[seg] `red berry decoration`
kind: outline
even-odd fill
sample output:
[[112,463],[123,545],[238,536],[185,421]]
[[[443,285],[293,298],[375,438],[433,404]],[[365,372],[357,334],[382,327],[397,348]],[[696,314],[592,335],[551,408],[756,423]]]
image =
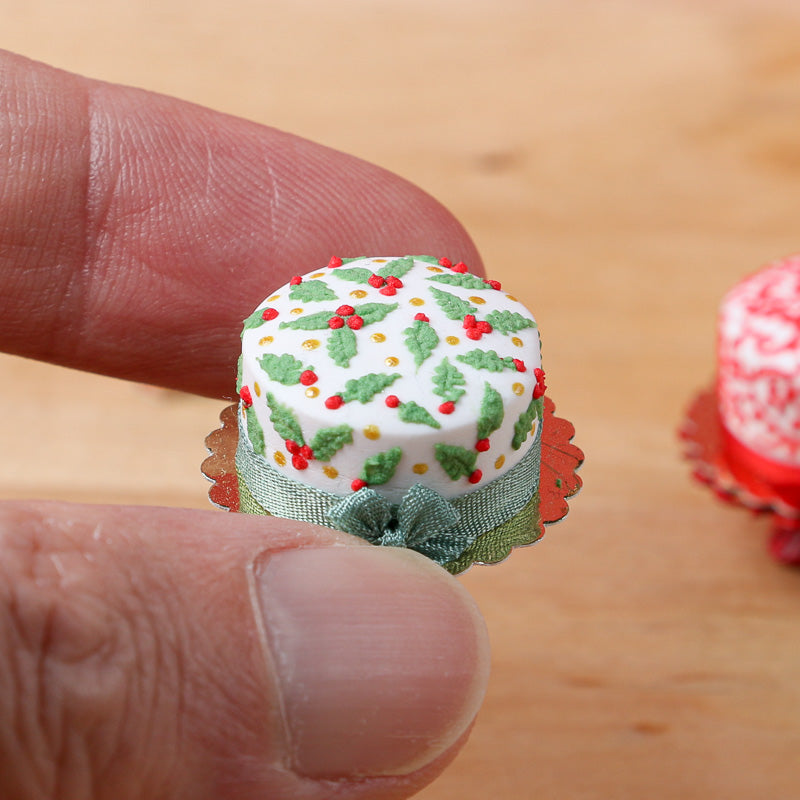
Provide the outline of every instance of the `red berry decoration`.
[[264,309],[262,313],[262,317],[265,321],[269,321],[274,319],[278,316],[279,312],[273,308],[269,307]]
[[299,380],[301,384],[307,386],[314,384],[318,379],[316,373],[311,370],[306,370],[301,373]]
[[333,329],[337,329],[343,327],[345,323],[344,319],[339,316],[334,316],[329,319],[328,324],[329,328]]
[[285,442],[286,451],[293,455],[299,454],[301,450],[300,446],[297,442],[293,440],[287,439]]
[[513,359],[514,366],[518,372],[526,372],[527,369],[525,363],[520,359]]
[[332,395],[324,401],[326,408],[333,410],[340,408],[344,403],[344,401],[341,395]]
[[367,482],[359,478],[355,478],[351,483],[351,489],[356,492],[363,488],[367,487]]
[[544,395],[546,390],[545,379],[545,374],[543,370],[535,367],[534,372],[537,382],[532,395],[533,399],[538,399]]
[[349,305],[342,305],[336,309],[336,314],[344,317],[352,315],[355,313],[355,309]]
[[484,282],[492,288],[496,290],[501,290],[501,284],[499,281],[487,279],[484,279]]
[[490,441],[488,438],[484,438],[477,441],[475,445],[475,450],[479,452],[487,452],[490,448]]
[[439,412],[445,414],[451,414],[455,409],[455,405],[453,401],[447,401],[443,403],[438,407]]
[[466,273],[468,270],[467,266],[462,262],[459,262],[451,267],[452,271],[459,273]]
[[372,274],[368,280],[369,285],[375,288],[379,288],[384,286],[385,282],[384,278],[376,274]]
[[482,478],[482,471],[479,469],[475,469],[469,476],[468,480],[470,484],[475,484],[479,482]]
[[476,327],[479,332],[483,334],[485,333],[487,334],[493,331],[491,324],[485,321],[476,321]]
[[300,470],[305,470],[308,466],[308,462],[303,456],[298,453],[292,456],[292,464],[295,469]]
[[310,446],[304,445],[299,449],[299,454],[304,458],[308,460],[313,460],[314,456],[313,452]]
[[394,276],[390,276],[386,278],[386,284],[396,289],[403,288],[403,282],[398,278]]
[[300,276],[293,276],[290,280],[289,285],[294,286],[298,285],[302,283],[302,277]]
[[430,322],[428,316],[423,313],[419,313],[415,315],[414,320],[426,322]]
[[440,258],[438,264],[444,268],[448,269],[452,267],[452,263],[448,258],[444,257]]
[[364,325],[364,321],[362,317],[358,315],[354,315],[347,318],[346,323],[351,330],[356,330],[360,329]]
[[390,395],[385,398],[385,403],[387,407],[393,408],[397,408],[400,404],[399,396],[394,395]]
[[465,334],[469,339],[473,340],[477,340],[481,339],[482,335],[481,331],[476,327],[471,327],[466,330]]
[[387,285],[382,287],[379,291],[382,295],[391,296],[395,295],[397,290],[394,286]]
[[245,408],[251,407],[253,403],[252,399],[252,395],[250,390],[248,386],[243,386],[240,391],[239,394]]
[[330,260],[327,266],[330,268],[340,267],[343,263],[342,259],[333,255]]
[[472,328],[476,326],[476,319],[474,315],[470,314],[466,314],[463,321],[463,328],[466,329]]

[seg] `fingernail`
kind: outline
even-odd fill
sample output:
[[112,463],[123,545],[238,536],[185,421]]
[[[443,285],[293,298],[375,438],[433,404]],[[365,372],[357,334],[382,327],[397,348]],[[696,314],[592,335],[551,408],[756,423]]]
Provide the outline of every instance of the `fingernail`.
[[476,607],[462,586],[439,566],[410,551],[376,547],[329,547],[314,549],[296,549],[267,554],[254,564],[257,603],[280,690],[290,766],[296,773],[310,777],[404,775],[424,766],[446,751],[465,732],[478,710],[488,678],[488,642],[485,627]]

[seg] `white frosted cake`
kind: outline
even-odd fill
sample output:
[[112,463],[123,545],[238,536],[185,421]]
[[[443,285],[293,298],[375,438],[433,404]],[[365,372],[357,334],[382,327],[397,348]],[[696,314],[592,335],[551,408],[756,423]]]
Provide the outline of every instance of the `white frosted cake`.
[[[544,385],[538,328],[530,312],[497,282],[475,276],[462,264],[427,256],[334,259],[326,266],[295,277],[269,295],[245,322],[237,387],[240,395],[240,441],[236,459],[243,510],[301,519],[348,530],[378,543],[412,546],[444,563],[456,557],[480,535],[510,522],[532,505],[537,493]],[[439,505],[425,534],[422,517],[430,516],[431,503]],[[377,514],[386,518],[377,526],[360,518]],[[443,538],[446,515],[451,514],[449,541]],[[410,525],[412,509],[419,519]]]
[[800,467],[800,255],[770,265],[736,285],[722,300],[718,324],[718,374],[717,389],[720,417],[724,428],[733,439],[764,459],[794,468]]

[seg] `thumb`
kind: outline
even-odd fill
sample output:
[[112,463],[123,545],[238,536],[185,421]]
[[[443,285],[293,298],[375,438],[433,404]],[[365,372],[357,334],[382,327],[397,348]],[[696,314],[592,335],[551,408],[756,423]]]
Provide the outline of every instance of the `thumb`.
[[464,588],[441,568],[412,552],[371,546],[342,534],[286,520],[175,509],[105,507],[44,503],[0,504],[0,797],[161,798],[398,798],[410,796],[442,769],[463,740],[480,703],[488,676],[488,646],[484,624]]

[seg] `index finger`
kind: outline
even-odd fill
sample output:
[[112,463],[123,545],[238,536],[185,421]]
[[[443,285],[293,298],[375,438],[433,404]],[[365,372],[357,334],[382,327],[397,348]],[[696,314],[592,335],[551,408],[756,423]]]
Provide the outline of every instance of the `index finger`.
[[353,157],[276,130],[161,95],[82,78],[0,50],[0,154],[0,234],[0,348],[8,352],[78,368],[212,396],[231,396],[242,318],[288,276],[325,264],[332,255],[397,255],[427,253],[464,261],[480,272],[479,254],[460,224],[434,199],[399,177]]

